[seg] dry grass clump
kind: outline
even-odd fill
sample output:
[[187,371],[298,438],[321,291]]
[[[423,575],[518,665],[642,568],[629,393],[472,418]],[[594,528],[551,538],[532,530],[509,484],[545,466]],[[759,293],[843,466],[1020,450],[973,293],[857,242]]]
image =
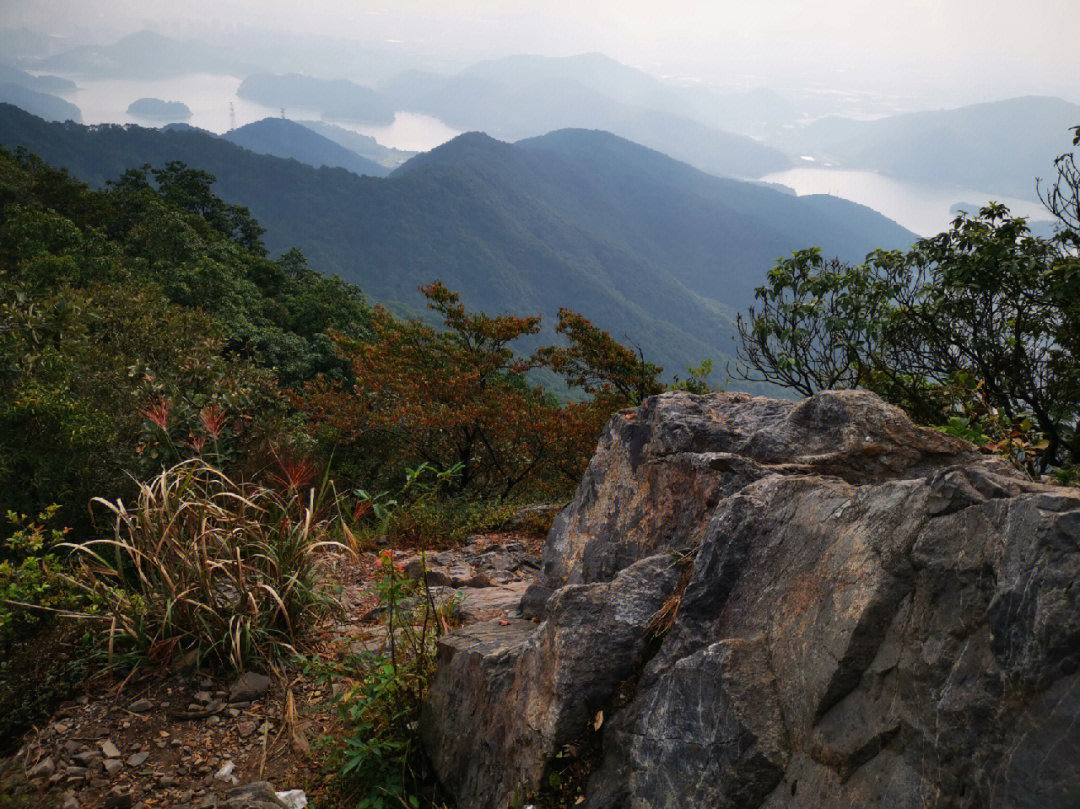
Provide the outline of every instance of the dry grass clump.
[[345,547],[329,538],[336,521],[336,504],[324,487],[320,492],[291,485],[283,492],[255,484],[235,482],[200,459],[190,459],[165,470],[149,483],[141,484],[136,506],[129,510],[122,501],[93,500],[115,515],[113,537],[71,546],[77,556],[76,580],[98,600],[112,620],[112,638],[121,637],[150,660],[164,660],[176,654],[194,655],[195,661],[242,670],[255,661],[269,662],[284,652],[294,652],[299,631],[328,603],[316,588],[314,562],[320,550]]

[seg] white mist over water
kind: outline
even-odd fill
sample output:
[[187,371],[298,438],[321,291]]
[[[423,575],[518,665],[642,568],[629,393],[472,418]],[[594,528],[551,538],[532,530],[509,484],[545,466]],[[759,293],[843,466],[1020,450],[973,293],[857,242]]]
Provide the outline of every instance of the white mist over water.
[[428,115],[412,112],[398,111],[391,125],[370,125],[331,119],[327,119],[328,123],[365,135],[373,136],[380,145],[403,150],[420,152],[431,150],[461,134],[460,130],[454,129],[438,119]]
[[[64,96],[81,109],[84,124],[116,123],[159,127],[162,122],[128,114],[126,110],[129,104],[139,98],[149,97],[185,103],[192,111],[191,118],[181,122],[219,134],[225,133],[230,128],[230,103],[238,127],[266,118],[281,116],[281,109],[268,107],[237,96],[242,79],[233,76],[203,73],[162,80],[99,80],[73,77],[79,89]],[[332,121],[335,125],[374,137],[382,146],[410,151],[429,151],[461,133],[433,117],[401,110],[390,125],[371,125],[345,121]],[[285,117],[295,120],[317,120],[322,116],[318,110],[306,108],[286,108]]]
[[798,195],[827,194],[868,206],[921,236],[930,236],[947,229],[955,214],[949,209],[961,202],[969,213],[976,214],[979,207],[992,200],[1006,204],[1014,215],[1029,217],[1032,221],[1050,219],[1049,215],[1039,203],[948,185],[937,186],[897,180],[872,171],[806,167],[800,167],[764,175],[762,181],[785,185],[795,190]]
[[[1038,203],[958,187],[904,182],[871,171],[805,166],[765,175],[761,180],[786,185],[800,194],[829,194],[868,206],[920,235],[932,235],[946,229],[955,215],[949,210],[959,202],[975,208],[992,199],[1007,204],[1013,213],[1037,220],[1050,218]],[[73,77],[79,89],[65,96],[82,110],[84,123],[132,123],[148,126],[161,126],[161,121],[143,119],[126,113],[127,105],[144,96],[182,102],[190,108],[193,116],[184,123],[220,134],[229,130],[231,103],[237,127],[268,117],[280,116],[281,111],[241,98],[236,94],[242,80],[233,76],[202,73],[170,79],[141,81]],[[410,151],[429,151],[461,133],[435,117],[401,110],[390,125],[372,125],[346,121],[332,121],[335,125],[375,138],[382,146]],[[319,110],[288,107],[285,116],[295,120],[320,119]]]

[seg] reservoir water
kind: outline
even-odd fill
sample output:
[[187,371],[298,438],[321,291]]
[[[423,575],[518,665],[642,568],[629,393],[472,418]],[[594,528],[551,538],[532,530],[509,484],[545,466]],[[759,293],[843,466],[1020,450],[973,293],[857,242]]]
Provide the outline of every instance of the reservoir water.
[[[1036,220],[1049,218],[1039,203],[958,187],[905,182],[870,171],[804,166],[770,174],[759,179],[788,186],[798,194],[829,194],[869,206],[920,235],[932,235],[945,229],[954,216],[950,209],[959,202],[975,209],[991,199],[1006,203],[1014,213]],[[81,109],[84,123],[131,123],[159,127],[162,122],[141,119],[126,112],[128,105],[137,98],[150,97],[185,103],[193,113],[186,123],[220,134],[230,129],[230,103],[236,127],[282,112],[237,96],[241,78],[215,74],[193,74],[166,80],[99,80],[74,77],[79,89],[64,96]],[[331,121],[337,125],[373,137],[383,146],[411,151],[428,151],[461,133],[435,117],[408,111],[399,111],[390,125],[371,125],[345,121]],[[318,109],[288,108],[284,114],[295,121],[321,118]]]
[[786,185],[800,195],[827,194],[850,200],[872,208],[919,235],[930,236],[945,230],[956,215],[950,209],[959,202],[964,204],[969,213],[976,214],[978,208],[991,200],[1006,204],[1014,214],[1036,220],[1049,219],[1049,215],[1038,202],[1010,198],[985,192],[946,185],[937,186],[901,181],[871,171],[808,167],[800,167],[766,175],[760,180]]
[[[280,115],[282,111],[241,98],[236,94],[242,79],[219,74],[192,74],[173,79],[145,81],[125,80],[95,80],[72,76],[79,89],[64,96],[81,109],[84,124],[133,123],[145,126],[160,126],[161,122],[130,115],[125,111],[130,103],[138,98],[149,97],[182,102],[192,110],[192,117],[183,122],[220,134],[230,129],[230,103],[237,127],[262,119]],[[434,117],[401,110],[390,125],[370,125],[344,121],[331,121],[336,125],[373,137],[383,146],[412,151],[427,151],[461,134]],[[321,118],[318,109],[287,108],[284,115],[292,120],[310,120]]]

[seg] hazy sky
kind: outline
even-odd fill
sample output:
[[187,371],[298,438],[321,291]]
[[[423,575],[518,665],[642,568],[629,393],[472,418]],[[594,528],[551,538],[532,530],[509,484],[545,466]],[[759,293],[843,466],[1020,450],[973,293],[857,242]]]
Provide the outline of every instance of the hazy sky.
[[1080,102],[1080,52],[1075,45],[1080,27],[1080,2],[1073,0],[902,0],[878,3],[863,0],[665,0],[470,0],[224,0],[177,3],[172,0],[2,0],[0,24],[59,30],[104,29],[121,34],[146,27],[189,34],[249,26],[325,35],[464,59],[521,52],[561,55],[597,51],[663,76],[729,84],[782,84],[800,80],[854,90],[880,89],[887,92],[966,89],[973,99],[1026,92],[1056,93]]

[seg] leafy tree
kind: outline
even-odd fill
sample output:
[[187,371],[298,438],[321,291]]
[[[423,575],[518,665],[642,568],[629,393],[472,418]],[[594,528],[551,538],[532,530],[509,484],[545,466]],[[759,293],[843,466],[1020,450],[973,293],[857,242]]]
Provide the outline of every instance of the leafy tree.
[[739,320],[743,378],[779,383],[806,395],[830,387],[865,387],[906,408],[917,420],[938,425],[996,448],[1021,449],[1020,457],[1036,456],[1040,469],[1065,461],[1080,462],[1080,434],[1076,422],[1080,404],[1080,268],[1077,257],[1078,174],[1072,154],[1057,160],[1058,181],[1043,197],[1062,227],[1052,240],[1033,237],[1024,219],[1011,216],[1004,206],[990,203],[975,216],[960,214],[945,233],[919,241],[908,251],[874,252],[858,267],[823,260],[817,250],[802,251],[778,263],[756,295],[760,307]]
[[[573,340],[567,349],[541,349],[531,360],[522,360],[514,351],[513,342],[539,332],[539,317],[491,316],[467,312],[456,293],[437,283],[421,288],[432,310],[442,316],[443,328],[438,330],[418,320],[398,321],[378,307],[372,317],[370,341],[358,341],[337,337],[339,349],[350,360],[354,382],[345,385],[321,379],[308,384],[297,404],[311,416],[312,429],[325,442],[345,449],[347,457],[337,462],[361,478],[389,481],[422,462],[440,471],[458,468],[456,491],[501,498],[520,492],[563,494],[578,481],[601,429],[610,414],[643,391],[650,393],[664,389],[654,378],[660,371],[577,315],[564,310],[562,324]],[[540,364],[554,364],[594,397],[586,401],[561,403],[526,379],[526,371]]]
[[[157,193],[168,206],[192,214],[229,240],[257,255],[265,255],[266,251],[261,239],[264,230],[254,219],[246,207],[227,204],[213,194],[211,187],[215,179],[210,173],[191,168],[179,161],[170,161],[164,167],[155,169],[148,165],[125,172],[120,179],[109,183],[115,188],[123,190],[150,191],[156,186]],[[147,177],[148,172],[154,183]]]
[[550,368],[565,378],[570,386],[578,388],[593,396],[614,398],[625,404],[639,404],[645,397],[664,391],[664,386],[658,379],[663,369],[646,360],[640,349],[634,350],[615,341],[608,332],[601,330],[580,314],[560,307],[556,331],[567,339],[568,345],[540,348],[535,355],[535,361]]
[[388,477],[422,461],[439,470],[458,468],[456,488],[461,492],[504,497],[525,484],[533,485],[556,455],[570,451],[577,458],[584,454],[575,443],[576,436],[559,428],[560,407],[540,389],[529,385],[523,376],[529,365],[516,357],[511,345],[516,339],[539,331],[539,317],[491,316],[467,312],[456,294],[438,282],[422,288],[431,308],[443,317],[442,331],[416,320],[399,321],[378,307],[372,315],[372,340],[361,342],[337,338],[342,353],[350,359],[355,383],[345,387],[318,382],[309,385],[301,406],[312,415],[315,430],[382,464],[381,475]]
[[897,284],[892,278],[878,276],[870,265],[850,266],[835,259],[826,261],[817,247],[795,252],[791,258],[780,260],[767,276],[767,284],[757,289],[755,296],[760,305],[737,317],[737,328],[741,339],[737,357],[743,368],[742,379],[780,385],[807,396],[823,389],[857,386],[865,375],[867,358],[881,341]]
[[[226,205],[210,194],[211,177],[173,163],[160,172],[136,172],[102,191],[93,191],[26,153],[14,156],[0,150],[0,471],[0,504],[19,513],[36,514],[55,501],[63,506],[58,518],[66,525],[86,528],[86,503],[92,495],[124,495],[134,483],[203,444],[218,463],[258,465],[262,447],[297,434],[275,380],[295,387],[318,374],[338,379],[349,373],[326,331],[330,327],[356,338],[364,335],[370,310],[355,287],[316,275],[296,250],[272,261],[253,242],[257,229],[242,210]],[[159,425],[144,415],[164,406],[169,416]],[[216,434],[208,435],[202,417],[215,414]]]
[[706,358],[697,366],[689,366],[686,370],[686,377],[681,379],[677,375],[672,383],[666,387],[671,391],[682,391],[697,394],[705,394],[719,390],[708,381],[713,371],[713,363],[710,358]]

